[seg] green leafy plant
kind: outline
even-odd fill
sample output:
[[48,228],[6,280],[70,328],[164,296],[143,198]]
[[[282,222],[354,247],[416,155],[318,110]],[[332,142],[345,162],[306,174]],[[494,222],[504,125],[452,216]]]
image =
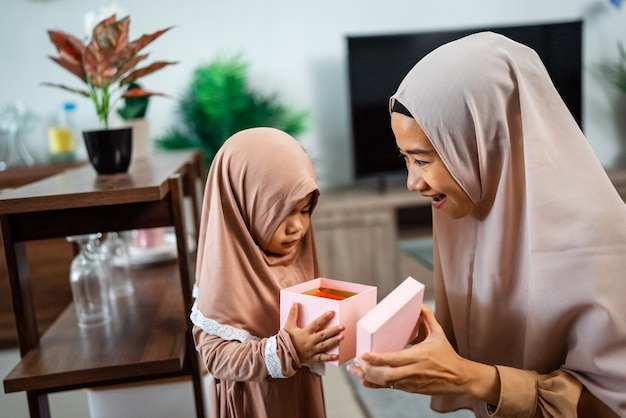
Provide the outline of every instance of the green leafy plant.
[[606,79],[610,83],[620,90],[622,92],[626,95],[626,49],[622,43],[618,41],[618,48],[619,56],[616,62],[601,64],[599,68],[602,74]]
[[106,130],[109,126],[109,115],[116,101],[121,98],[164,96],[164,94],[148,91],[138,88],[122,90],[138,79],[177,62],[167,61],[159,61],[140,68],[136,67],[147,58],[149,54],[138,54],[144,47],[172,28],[170,27],[141,37],[133,41],[129,41],[129,30],[130,20],[129,15],[117,21],[115,13],[99,23],[94,27],[90,41],[86,44],[73,35],[54,30],[48,30],[49,37],[59,53],[58,57],[48,56],[55,62],[79,78],[86,85],[87,90],[79,89],[56,83],[43,82],[43,85],[60,88],[91,99],[94,105],[99,121]]
[[[127,97],[124,97],[124,106],[117,109],[117,114],[125,120],[130,120],[134,119],[145,118],[147,111],[150,98],[149,96],[131,96]],[[136,89],[141,89],[140,85],[136,83],[130,83],[127,88],[127,92]]]
[[266,126],[280,129],[294,136],[304,131],[307,112],[294,110],[281,103],[276,94],[263,95],[252,88],[247,81],[248,64],[242,60],[241,56],[237,55],[227,58],[218,58],[211,62],[198,66],[193,72],[191,82],[187,90],[179,101],[176,113],[179,120],[164,136],[156,140],[155,144],[161,149],[198,148],[202,150],[206,167],[209,167],[215,154],[227,138],[240,130],[260,126]]

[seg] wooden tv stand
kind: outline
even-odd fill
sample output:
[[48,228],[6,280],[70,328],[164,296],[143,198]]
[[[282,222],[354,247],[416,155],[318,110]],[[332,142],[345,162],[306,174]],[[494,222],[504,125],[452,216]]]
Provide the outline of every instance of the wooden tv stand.
[[[409,192],[403,184],[386,188],[383,192],[373,187],[358,187],[322,192],[319,203],[313,214],[313,225],[322,272],[325,277],[377,286],[379,301],[406,278],[401,276],[398,242],[400,237],[426,235],[431,235],[431,214],[430,199],[424,198],[418,193]],[[403,218],[411,218],[412,222],[406,225]]]
[[[318,254],[324,276],[335,279],[358,282],[377,286],[379,300],[386,295],[406,278],[405,273],[400,267],[398,239],[432,235],[432,225],[430,200],[423,197],[418,193],[408,191],[404,185],[388,186],[383,192],[375,187],[353,187],[322,192],[319,203],[313,214],[313,226],[316,238]],[[626,200],[626,170],[607,170],[608,175],[622,199]],[[415,268],[417,276],[424,269]],[[426,282],[433,277],[425,277]]]

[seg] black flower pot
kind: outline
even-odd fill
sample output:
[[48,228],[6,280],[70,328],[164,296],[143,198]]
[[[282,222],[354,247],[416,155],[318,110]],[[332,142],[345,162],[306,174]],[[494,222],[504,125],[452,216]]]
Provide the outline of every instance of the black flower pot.
[[126,127],[127,128],[100,130],[96,131],[83,131],[83,136],[89,158],[92,165],[99,174],[109,174],[122,173],[127,171],[131,161],[132,145],[132,128]]

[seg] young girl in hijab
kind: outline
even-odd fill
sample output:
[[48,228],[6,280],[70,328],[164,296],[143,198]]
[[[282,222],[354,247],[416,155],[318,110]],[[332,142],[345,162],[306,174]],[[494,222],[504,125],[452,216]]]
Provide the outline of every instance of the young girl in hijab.
[[337,360],[337,356],[323,353],[339,344],[343,327],[339,326],[323,329],[334,313],[329,312],[302,328],[297,327],[298,305],[293,306],[284,329],[279,329],[279,290],[320,276],[310,217],[319,197],[313,165],[302,146],[286,133],[272,128],[254,128],[239,132],[227,140],[214,158],[208,176],[202,211],[196,280],[197,299],[191,314],[196,347],[213,379],[210,390],[210,409],[212,417],[326,417],[321,377],[325,361]]
[[434,242],[436,316],[427,307],[422,310],[425,340],[397,353],[364,354],[350,370],[370,387],[391,387],[432,396],[431,408],[444,412],[467,408],[480,417],[626,417],[626,282],[623,270],[626,260],[626,207],[558,94],[538,56],[529,48],[495,33],[480,33],[446,44],[423,58],[407,75],[391,99],[391,125],[408,170],[407,187],[432,199]]

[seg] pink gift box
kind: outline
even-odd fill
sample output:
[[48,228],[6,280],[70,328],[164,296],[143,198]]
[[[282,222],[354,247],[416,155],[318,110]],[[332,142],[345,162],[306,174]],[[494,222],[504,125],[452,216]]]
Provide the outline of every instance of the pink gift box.
[[[360,319],[376,305],[377,299],[377,287],[325,278],[318,278],[280,290],[280,328],[283,328],[292,305],[298,302],[300,306],[298,321],[298,326],[303,327],[328,311],[334,311],[335,314],[326,327],[331,327],[341,324],[345,326],[344,338],[338,346],[328,351],[329,354],[339,354],[339,359],[328,364],[340,365],[355,357],[356,347],[356,323]],[[318,288],[326,288],[357,293],[342,300],[337,300],[302,293]]]
[[394,352],[402,349],[418,335],[418,321],[421,311],[425,286],[410,276],[379,303],[359,320],[356,325],[356,338],[357,342],[356,357],[366,352]]

